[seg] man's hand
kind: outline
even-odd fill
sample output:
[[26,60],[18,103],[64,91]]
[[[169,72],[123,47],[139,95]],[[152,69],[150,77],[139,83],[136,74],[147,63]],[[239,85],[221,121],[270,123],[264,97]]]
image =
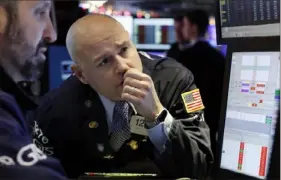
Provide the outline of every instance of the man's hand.
[[139,114],[143,116],[148,120],[150,121],[154,121],[156,116],[157,115],[162,112],[163,108],[164,109],[161,103],[155,90],[154,84],[150,76],[147,75],[143,73],[136,69],[132,68],[133,69],[129,69],[124,75],[124,77],[123,90],[121,96],[123,100],[132,103],[136,109]]

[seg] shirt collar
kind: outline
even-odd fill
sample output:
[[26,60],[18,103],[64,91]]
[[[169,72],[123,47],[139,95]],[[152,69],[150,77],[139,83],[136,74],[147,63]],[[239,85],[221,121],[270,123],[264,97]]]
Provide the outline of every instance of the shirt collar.
[[[112,118],[111,115],[113,114],[114,107],[116,102],[113,101],[98,93],[99,96],[103,104],[103,105],[105,108],[107,116],[111,116],[107,118]],[[137,112],[133,104],[129,102],[128,103],[133,110],[135,116],[137,113]]]

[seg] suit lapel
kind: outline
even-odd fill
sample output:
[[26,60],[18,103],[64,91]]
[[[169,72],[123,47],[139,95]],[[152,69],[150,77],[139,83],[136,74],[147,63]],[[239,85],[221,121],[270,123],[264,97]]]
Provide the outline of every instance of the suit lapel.
[[84,119],[85,119],[83,126],[83,132],[86,136],[91,137],[98,143],[103,143],[107,141],[108,141],[108,126],[107,122],[105,109],[98,95],[92,88],[87,85],[84,85],[84,90],[83,94],[84,98],[80,98],[84,101],[84,114],[83,112],[84,117],[80,117]]

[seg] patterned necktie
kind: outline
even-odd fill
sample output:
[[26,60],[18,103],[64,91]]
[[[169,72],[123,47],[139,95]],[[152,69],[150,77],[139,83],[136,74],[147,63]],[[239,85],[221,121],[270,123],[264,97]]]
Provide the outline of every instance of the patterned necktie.
[[112,148],[115,152],[119,150],[125,141],[129,139],[131,136],[129,120],[129,114],[130,107],[128,103],[126,102],[117,102],[115,105],[113,115],[112,128],[112,132],[110,140],[110,144]]

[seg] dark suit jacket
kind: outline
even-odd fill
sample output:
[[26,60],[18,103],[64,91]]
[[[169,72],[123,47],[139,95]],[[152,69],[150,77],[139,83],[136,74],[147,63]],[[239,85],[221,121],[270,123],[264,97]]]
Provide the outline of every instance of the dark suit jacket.
[[205,119],[210,128],[213,152],[215,152],[216,146],[216,133],[218,132],[218,128],[220,116],[223,83],[225,63],[225,59],[221,53],[216,49],[211,46],[208,42],[200,41],[191,47],[186,49],[185,49],[181,55],[181,59],[176,59],[181,63],[193,73],[196,85],[200,90],[203,101],[205,108],[204,112],[206,117]]
[[32,142],[31,134],[29,132],[27,123],[25,120],[25,112],[36,107],[36,104],[29,98],[26,95],[10,78],[0,67],[0,179],[26,179],[35,180],[42,179],[40,180],[51,179],[65,179],[63,170],[58,161],[52,158],[48,158],[40,152]]
[[[171,44],[171,47],[167,52],[166,56],[170,58],[172,58],[176,60],[180,60],[183,52],[184,50],[185,49],[180,49],[179,47],[179,43],[175,42],[176,43]],[[189,44],[189,41],[186,41],[181,44],[184,46],[186,45]]]
[[176,60],[179,59],[182,52],[179,48],[178,45],[178,43],[173,43],[172,45],[171,43],[171,48],[167,51],[167,55],[165,56],[172,58]]
[[[159,60],[152,60],[149,58],[141,55],[142,61],[145,69],[145,73],[149,74],[153,79],[157,92],[162,103],[175,118],[169,136],[171,141],[166,143],[166,151],[162,154],[157,153],[148,138],[136,135],[133,135],[130,141],[135,140],[138,145],[138,149],[133,149],[126,142],[118,153],[114,153],[107,151],[107,146],[109,138],[108,133],[108,127],[104,108],[97,93],[87,85],[80,83],[78,79],[74,76],[65,81],[60,88],[53,91],[46,95],[41,106],[37,111],[36,119],[45,136],[49,139],[49,144],[54,147],[54,156],[60,159],[67,173],[71,177],[76,177],[86,171],[102,172],[123,171],[119,169],[131,162],[143,161],[148,159],[153,160],[159,169],[162,175],[178,177],[182,176],[195,177],[199,178],[205,176],[207,169],[207,164],[213,159],[210,146],[209,131],[208,127],[205,122],[201,118],[202,112],[198,112],[191,114],[186,114],[180,95],[184,92],[192,90],[196,88],[191,72],[173,60],[156,57]],[[94,128],[89,128],[89,124],[94,121],[99,125]],[[98,148],[100,144],[105,145],[105,150],[101,152]],[[148,169],[139,170],[146,172],[150,171],[157,172],[157,170]],[[128,170],[122,170],[128,172]]]

